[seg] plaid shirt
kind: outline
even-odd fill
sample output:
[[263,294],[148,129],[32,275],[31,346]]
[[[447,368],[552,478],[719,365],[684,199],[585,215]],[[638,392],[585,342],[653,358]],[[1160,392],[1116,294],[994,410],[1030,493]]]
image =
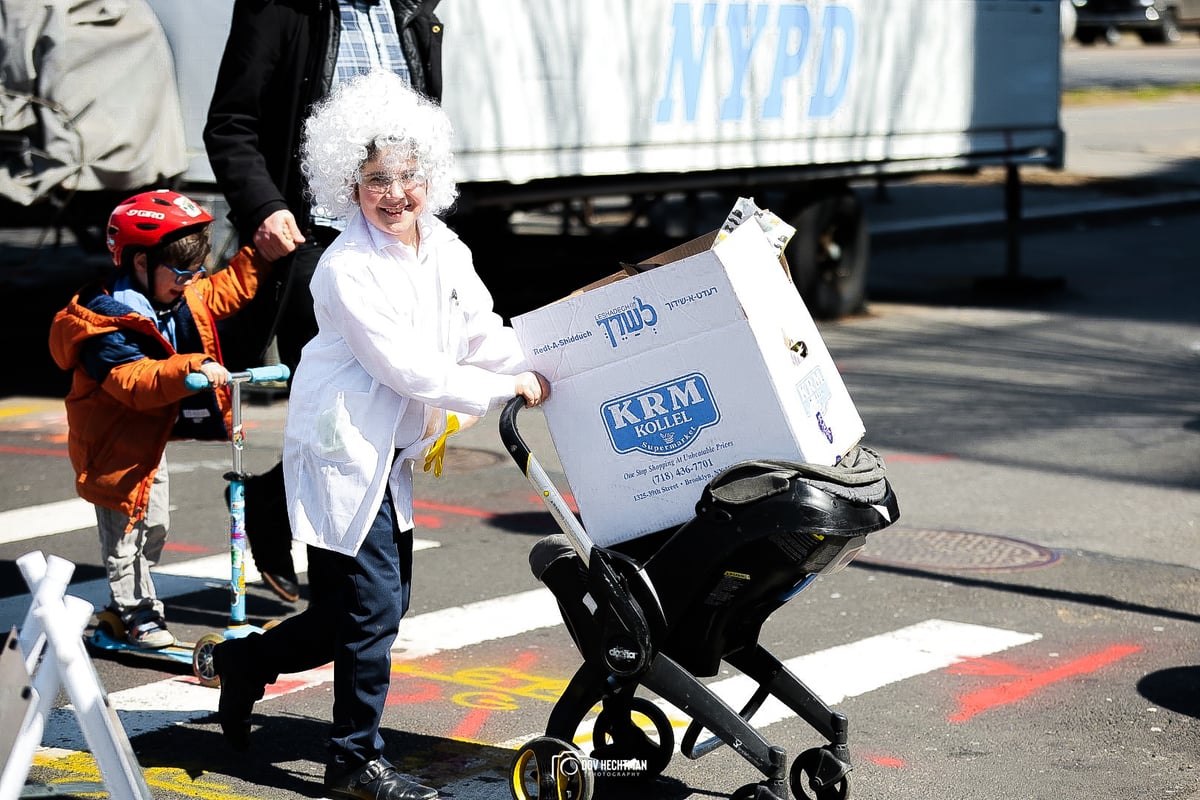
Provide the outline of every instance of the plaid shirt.
[[[373,68],[389,69],[399,75],[407,82],[411,83],[409,69],[401,48],[391,5],[387,0],[340,0],[338,4],[340,9],[341,29],[333,83],[333,87]],[[327,217],[314,208],[313,223],[343,230],[347,221]]]

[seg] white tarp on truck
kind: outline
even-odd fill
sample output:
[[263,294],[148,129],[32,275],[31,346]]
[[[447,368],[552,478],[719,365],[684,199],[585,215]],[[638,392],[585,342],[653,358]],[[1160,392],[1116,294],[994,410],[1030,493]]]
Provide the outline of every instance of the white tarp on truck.
[[456,152],[462,182],[523,182],[540,178],[824,165],[863,167],[854,171],[915,171],[995,156],[1040,152],[1046,164],[1060,159],[1058,0],[809,0],[805,2],[719,2],[655,0],[605,2],[446,0],[437,9],[446,26],[444,103],[457,128]]
[[144,0],[0,0],[0,197],[28,206],[45,198],[54,189],[83,192],[140,188],[183,173],[188,165],[183,121],[170,50],[157,18]]

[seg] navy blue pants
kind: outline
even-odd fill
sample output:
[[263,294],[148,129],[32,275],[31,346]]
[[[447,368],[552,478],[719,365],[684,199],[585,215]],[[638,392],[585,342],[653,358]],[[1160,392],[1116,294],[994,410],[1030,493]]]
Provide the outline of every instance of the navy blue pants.
[[381,756],[383,743],[379,730],[390,684],[391,650],[400,622],[409,605],[412,573],[413,530],[399,531],[389,490],[357,556],[350,556],[310,546],[308,550],[309,605],[303,612],[287,619],[264,634],[257,649],[267,667],[266,682],[273,682],[279,673],[298,672],[334,662],[334,696],[332,728],[328,744],[330,764],[351,769]]

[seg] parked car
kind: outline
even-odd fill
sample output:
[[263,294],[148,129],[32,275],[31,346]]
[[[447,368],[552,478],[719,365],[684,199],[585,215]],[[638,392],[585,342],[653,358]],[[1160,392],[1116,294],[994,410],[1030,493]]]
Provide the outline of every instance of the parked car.
[[1200,0],[1073,0],[1076,10],[1076,39],[1084,44],[1092,44],[1102,37],[1113,44],[1123,30],[1133,31],[1146,43],[1172,44],[1181,40],[1183,30],[1200,30]]

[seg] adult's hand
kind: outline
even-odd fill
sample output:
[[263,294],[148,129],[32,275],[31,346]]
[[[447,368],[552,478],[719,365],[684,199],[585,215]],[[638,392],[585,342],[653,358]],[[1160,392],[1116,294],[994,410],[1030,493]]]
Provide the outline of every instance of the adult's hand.
[[285,208],[273,213],[262,222],[256,231],[253,238],[255,249],[265,258],[270,261],[275,261],[293,252],[299,244],[305,241],[292,213]]

